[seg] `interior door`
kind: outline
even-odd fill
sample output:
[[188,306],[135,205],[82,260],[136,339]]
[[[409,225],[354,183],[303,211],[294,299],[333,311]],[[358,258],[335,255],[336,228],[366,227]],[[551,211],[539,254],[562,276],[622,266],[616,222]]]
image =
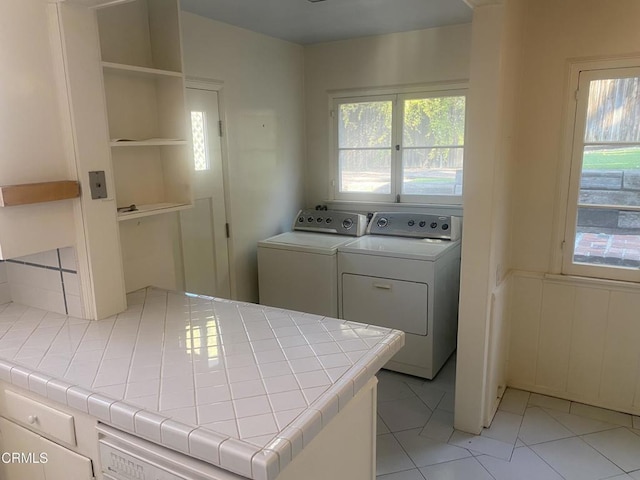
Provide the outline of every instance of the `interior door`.
[[193,155],[194,181],[194,208],[180,212],[180,222],[186,292],[230,298],[229,259],[227,239],[227,227],[223,172],[218,91],[187,87],[187,104],[190,115],[194,149]]

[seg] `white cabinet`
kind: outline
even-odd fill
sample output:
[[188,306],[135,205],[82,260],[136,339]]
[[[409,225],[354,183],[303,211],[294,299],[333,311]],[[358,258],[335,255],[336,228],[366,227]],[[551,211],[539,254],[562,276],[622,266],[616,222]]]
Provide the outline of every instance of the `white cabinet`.
[[[192,175],[189,159],[184,86],[180,40],[179,7],[176,0],[136,0],[98,9],[97,14],[109,131],[119,221],[166,213],[192,207]],[[136,209],[124,210],[134,204]]]
[[[0,450],[4,453],[22,453],[34,455],[34,460],[40,461],[40,441],[41,437],[17,425],[0,417]],[[43,469],[41,464],[32,462],[31,463],[7,462],[0,462],[0,477],[5,480],[20,480],[24,479],[41,480],[45,479]]]
[[40,446],[47,455],[47,463],[43,464],[43,468],[46,480],[68,480],[70,477],[70,472],[73,472],[73,478],[80,480],[94,480],[92,461],[88,458],[71,451],[59,445],[40,437]]
[[41,403],[33,400],[11,391],[5,391],[5,408],[4,415],[21,423],[30,425],[28,426],[37,433],[41,432],[67,444],[72,446],[76,446],[75,425],[73,416]]
[[0,464],[0,477],[4,480],[66,480],[70,478],[81,480],[89,480],[94,478],[91,460],[44,438],[12,422],[0,417],[0,450],[5,457],[7,453],[12,454],[12,460],[7,462],[8,458],[3,458]]
[[76,412],[24,391],[18,391],[0,381],[0,456],[0,480],[41,480],[93,479],[93,459],[97,459],[97,443],[96,420],[83,414]]

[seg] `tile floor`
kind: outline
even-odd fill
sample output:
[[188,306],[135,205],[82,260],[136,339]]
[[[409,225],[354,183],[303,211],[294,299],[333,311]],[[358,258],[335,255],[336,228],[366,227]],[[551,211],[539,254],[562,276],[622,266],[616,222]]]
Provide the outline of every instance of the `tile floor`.
[[492,425],[477,437],[453,429],[453,404],[455,384],[455,356],[432,382],[384,370],[379,373],[378,398],[377,480],[594,480],[599,479],[640,480],[640,418],[629,415],[514,389],[506,391]]

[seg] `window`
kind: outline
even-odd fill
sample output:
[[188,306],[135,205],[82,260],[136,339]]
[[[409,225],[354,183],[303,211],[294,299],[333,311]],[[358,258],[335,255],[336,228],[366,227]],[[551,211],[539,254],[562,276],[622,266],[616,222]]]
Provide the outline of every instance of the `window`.
[[462,90],[341,98],[335,98],[332,112],[335,140],[334,145],[336,172],[334,195],[336,199],[350,200],[425,203],[459,204],[462,200],[462,176],[464,152],[465,112],[465,96]]
[[205,112],[197,111],[191,111],[191,121],[193,145],[193,151],[194,167],[196,171],[201,171],[210,170],[210,162],[208,156],[206,138],[206,131]]
[[565,234],[563,268],[564,273],[640,282],[640,68],[619,68],[599,70],[584,70],[579,73],[573,137],[571,180]]

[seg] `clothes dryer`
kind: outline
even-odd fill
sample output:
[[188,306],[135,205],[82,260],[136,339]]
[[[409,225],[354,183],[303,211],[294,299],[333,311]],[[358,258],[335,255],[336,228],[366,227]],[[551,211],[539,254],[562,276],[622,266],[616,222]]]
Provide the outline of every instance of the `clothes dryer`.
[[338,247],[339,318],[403,330],[406,334],[405,346],[386,364],[385,368],[425,378],[432,379],[456,348],[458,303],[460,272],[460,221],[456,217],[400,213],[375,213],[367,230],[368,235]]

